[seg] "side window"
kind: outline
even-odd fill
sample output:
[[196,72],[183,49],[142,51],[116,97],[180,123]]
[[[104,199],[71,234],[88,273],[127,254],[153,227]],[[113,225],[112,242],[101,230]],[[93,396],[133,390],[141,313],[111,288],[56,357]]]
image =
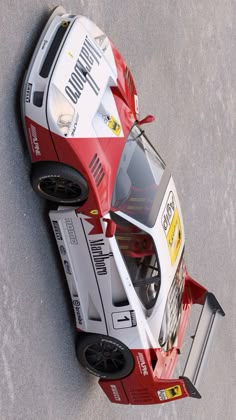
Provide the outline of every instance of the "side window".
[[152,237],[147,233],[141,230],[131,223],[114,213],[110,214],[117,227],[115,235],[119,248],[124,259],[135,290],[139,298],[146,309],[152,309],[157,299],[160,287],[161,279],[159,263],[154,243]]

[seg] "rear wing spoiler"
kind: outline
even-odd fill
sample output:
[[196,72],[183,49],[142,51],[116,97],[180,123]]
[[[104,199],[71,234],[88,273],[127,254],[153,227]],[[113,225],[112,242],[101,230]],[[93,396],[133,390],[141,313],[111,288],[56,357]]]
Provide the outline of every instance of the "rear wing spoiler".
[[204,304],[202,310],[195,333],[194,337],[184,370],[183,375],[180,377],[184,382],[187,391],[190,397],[201,398],[201,396],[197,390],[200,377],[203,371],[213,336],[214,331],[218,322],[221,317],[225,316],[225,313],[213,293],[207,292],[206,291]]

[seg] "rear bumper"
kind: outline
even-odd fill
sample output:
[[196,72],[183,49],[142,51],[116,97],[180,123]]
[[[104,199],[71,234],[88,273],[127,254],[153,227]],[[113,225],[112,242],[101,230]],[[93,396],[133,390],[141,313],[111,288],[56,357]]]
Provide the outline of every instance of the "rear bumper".
[[[154,404],[159,404],[186,397],[201,398],[201,396],[197,389],[201,375],[203,372],[214,334],[218,322],[225,314],[222,308],[213,293],[205,292],[201,299],[202,309],[195,333],[193,342],[188,355],[186,364],[182,375],[177,378],[158,378],[155,374],[151,375],[151,366],[149,366],[149,375],[142,377],[136,369],[127,377],[122,380],[113,381],[101,380],[98,382],[112,403],[139,405]],[[196,288],[196,282],[193,282],[194,288]]]

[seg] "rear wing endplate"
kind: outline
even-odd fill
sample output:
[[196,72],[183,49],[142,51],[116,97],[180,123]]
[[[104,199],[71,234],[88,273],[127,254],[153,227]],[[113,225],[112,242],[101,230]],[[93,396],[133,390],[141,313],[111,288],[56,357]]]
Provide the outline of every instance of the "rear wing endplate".
[[219,319],[226,315],[213,293],[207,292],[205,296],[205,300],[191,347],[184,370],[183,374],[180,378],[184,381],[185,386],[189,396],[196,398],[201,398],[201,396],[197,390],[199,379],[204,369],[205,364],[215,328]]

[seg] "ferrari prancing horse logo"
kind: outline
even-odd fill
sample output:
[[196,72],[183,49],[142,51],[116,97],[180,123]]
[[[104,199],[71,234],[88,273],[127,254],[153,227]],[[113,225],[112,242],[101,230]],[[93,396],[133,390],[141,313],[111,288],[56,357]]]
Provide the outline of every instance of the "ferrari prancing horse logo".
[[103,119],[104,121],[107,125],[113,132],[116,136],[119,136],[121,131],[121,127],[117,120],[116,120],[114,116],[110,115],[103,115]]

